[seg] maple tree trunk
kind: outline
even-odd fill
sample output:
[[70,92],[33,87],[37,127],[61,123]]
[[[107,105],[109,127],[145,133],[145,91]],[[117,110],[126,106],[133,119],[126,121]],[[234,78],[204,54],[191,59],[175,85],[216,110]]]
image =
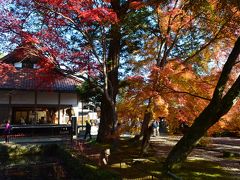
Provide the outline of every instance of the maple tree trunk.
[[234,103],[238,100],[240,93],[240,75],[236,80],[229,90],[228,90],[224,96],[223,95],[224,90],[226,86],[232,68],[236,62],[237,57],[239,56],[240,50],[240,38],[238,38],[232,51],[228,58],[228,59],[224,66],[216,87],[211,101],[207,107],[203,111],[195,120],[193,124],[189,129],[189,130],[180,140],[173,148],[169,154],[164,164],[163,168],[165,172],[167,172],[176,167],[184,161],[191,152],[196,145],[198,141],[202,137],[203,137],[207,130],[213,125],[224,115],[230,110]]
[[[119,66],[119,62],[121,45],[120,43],[121,39],[120,26],[119,24],[115,24],[111,26],[111,28],[109,36],[110,42],[108,48],[107,69],[108,88],[105,93],[109,93],[108,94],[111,99],[110,103],[108,98],[106,94],[103,94],[101,104],[101,112],[100,123],[97,140],[99,142],[107,142],[111,137],[114,133],[117,122],[117,115],[115,107],[116,101],[116,97],[118,93],[119,85],[119,78],[118,80],[119,72],[118,73]],[[114,11],[118,13],[120,6],[120,1],[118,0],[112,0],[111,5]],[[118,16],[119,18],[119,13]]]
[[[144,116],[143,124],[142,127],[141,132],[139,136],[139,139],[142,139],[141,150],[140,154],[143,156],[145,154],[147,154],[149,145],[150,145],[150,139],[153,132],[153,128],[152,123],[150,123],[153,117],[153,115],[152,111],[148,109],[145,113]],[[149,104],[150,106],[151,101],[151,99]]]
[[[165,172],[166,171],[170,170],[176,167],[185,160],[200,139],[202,137],[203,137],[207,130],[219,120],[221,116],[222,116],[228,112],[232,106],[233,105],[233,101],[231,97],[229,96],[230,97],[225,97],[226,99],[220,104],[215,104],[214,102],[210,104],[205,109],[195,121],[191,127],[190,126],[189,130],[180,140],[173,148],[169,154],[164,165]],[[238,83],[240,84],[240,77],[238,79]],[[237,92],[237,87],[236,90]],[[225,103],[227,104],[222,104]]]
[[115,109],[115,107],[112,107],[111,103],[107,100],[105,96],[104,95],[101,104],[101,111],[100,122],[98,134],[97,138],[97,142],[104,143],[102,142],[106,142],[110,139],[114,129],[113,128],[115,125],[116,120],[117,122],[117,117]]
[[152,113],[147,111],[144,113],[144,119],[142,125],[140,134],[140,138],[146,133],[149,126],[149,124],[152,118]]
[[178,167],[179,163],[183,162],[191,152],[192,150],[195,146],[200,138],[204,136],[204,135],[209,128],[218,121],[219,116],[216,112],[216,106],[213,104],[207,107],[204,112],[203,111],[200,115],[189,129],[189,130],[180,140],[173,148],[169,154],[164,165],[164,168],[166,171],[176,167]]
[[135,141],[143,140],[144,135],[146,136],[148,132],[148,130],[149,124],[153,116],[151,109],[151,103],[152,99],[150,97],[149,99],[148,106],[145,112],[144,111],[144,116],[141,128],[140,134],[135,136],[134,138],[134,142]]
[[144,131],[141,147],[141,153],[140,151],[141,156],[143,156],[148,153],[148,148],[150,144],[150,139],[153,132],[153,130],[152,123],[151,125],[147,127],[148,128]]
[[148,130],[149,124],[152,118],[152,113],[147,111],[144,113],[144,117],[143,122],[141,128],[140,134],[135,136],[133,140],[136,141],[143,140],[144,134],[146,137]]
[[142,157],[144,154],[147,154],[148,148],[150,144],[150,139],[153,132],[152,123],[150,123],[153,117],[153,115],[151,107],[151,103],[152,99],[150,97],[148,107],[144,114],[144,118],[141,129],[140,135],[135,138],[135,140],[142,140],[141,149],[140,155],[141,153]]

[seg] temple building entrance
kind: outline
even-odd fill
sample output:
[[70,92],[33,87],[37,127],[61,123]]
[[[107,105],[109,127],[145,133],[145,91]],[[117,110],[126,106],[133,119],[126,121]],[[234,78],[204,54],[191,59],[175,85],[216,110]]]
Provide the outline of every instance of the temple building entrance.
[[62,111],[58,113],[58,108],[51,107],[45,108],[46,107],[39,108],[35,108],[35,109],[28,107],[30,108],[26,108],[14,107],[12,113],[12,124],[15,125],[32,125],[51,124],[60,124],[58,116],[64,116],[64,114],[62,112],[65,110],[60,110]]

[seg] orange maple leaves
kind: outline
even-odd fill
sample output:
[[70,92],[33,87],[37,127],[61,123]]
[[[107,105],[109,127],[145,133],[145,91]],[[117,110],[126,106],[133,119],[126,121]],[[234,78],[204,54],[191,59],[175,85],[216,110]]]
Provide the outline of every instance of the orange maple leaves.
[[167,63],[165,67],[161,68],[154,66],[151,67],[151,72],[148,77],[135,76],[128,79],[129,85],[126,92],[124,94],[124,100],[120,104],[120,110],[125,112],[129,109],[128,113],[119,113],[120,118],[128,119],[129,118],[138,118],[143,119],[143,115],[148,105],[150,98],[152,103],[150,104],[154,119],[156,119],[160,116],[167,116],[167,120],[171,123],[169,128],[173,130],[180,119],[188,121],[190,125],[191,123],[203,109],[208,103],[212,93],[215,81],[208,76],[198,76],[191,67],[183,64],[179,61],[172,61]]

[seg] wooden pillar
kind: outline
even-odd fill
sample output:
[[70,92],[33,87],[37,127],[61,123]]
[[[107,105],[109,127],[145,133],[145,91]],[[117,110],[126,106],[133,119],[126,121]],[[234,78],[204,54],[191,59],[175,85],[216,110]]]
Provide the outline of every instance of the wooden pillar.
[[37,122],[37,117],[38,119],[36,111],[38,100],[37,102],[38,93],[36,90],[34,93],[34,122],[35,120],[34,124],[38,123]]
[[58,96],[58,126],[60,123],[60,111],[61,97],[61,93],[59,91]]
[[8,112],[8,121],[9,119],[11,123],[12,119],[12,94],[10,91],[9,95],[9,99]]
[[83,107],[84,101],[82,100],[81,104],[82,116],[82,122],[81,127],[82,125],[82,132],[83,130],[83,126],[84,122],[83,117]]

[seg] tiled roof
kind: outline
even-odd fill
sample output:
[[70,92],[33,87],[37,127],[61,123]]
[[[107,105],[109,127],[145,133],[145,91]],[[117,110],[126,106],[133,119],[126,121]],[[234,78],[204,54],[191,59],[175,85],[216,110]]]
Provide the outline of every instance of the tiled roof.
[[41,52],[34,44],[30,43],[27,43],[19,46],[10,53],[9,54],[5,56],[0,59],[1,61],[8,64],[12,64],[16,62],[27,61],[36,62],[40,60],[41,59],[38,55],[42,54],[41,53]]
[[[9,70],[6,66],[0,70],[0,90],[3,89],[27,90],[55,91],[59,91],[72,92],[76,90],[76,86],[82,83],[76,80],[77,79],[70,78],[66,76],[62,73],[56,69],[52,69],[47,75],[46,72],[37,74],[37,70],[33,69],[25,68],[15,70],[17,71]],[[13,64],[17,62],[26,62],[37,63],[41,58],[37,55],[42,53],[38,49],[34,44],[28,43],[18,47],[12,52],[4,57],[0,59],[0,66],[3,64]]]
[[40,77],[35,74],[34,75],[34,70],[30,71],[26,71],[23,69],[19,70],[15,72],[8,71],[7,73],[3,75],[1,74],[0,86],[0,90],[3,89],[25,90],[29,90],[50,91],[57,91],[72,92],[76,90],[76,86],[80,84],[81,83],[77,81],[72,78],[67,77],[60,73],[56,75],[52,76],[52,74],[47,75],[43,76]]

